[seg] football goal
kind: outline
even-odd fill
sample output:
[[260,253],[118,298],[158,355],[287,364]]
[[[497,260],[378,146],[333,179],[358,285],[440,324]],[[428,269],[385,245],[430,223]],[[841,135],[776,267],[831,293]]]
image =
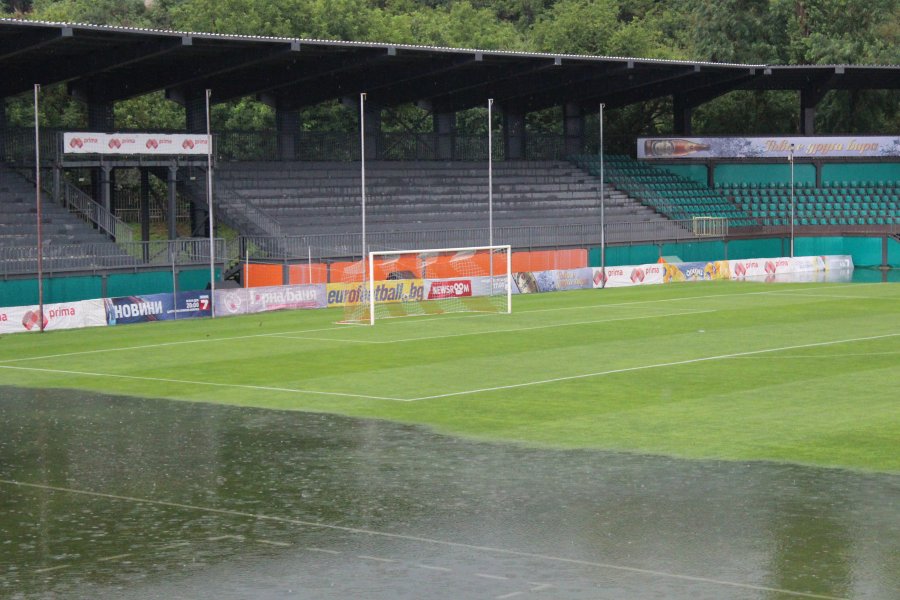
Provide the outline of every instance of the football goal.
[[344,303],[344,317],[342,323],[374,324],[377,319],[462,312],[510,313],[512,288],[511,250],[508,246],[495,246],[414,250],[370,251],[367,261],[355,263],[344,270],[343,285],[349,292]]

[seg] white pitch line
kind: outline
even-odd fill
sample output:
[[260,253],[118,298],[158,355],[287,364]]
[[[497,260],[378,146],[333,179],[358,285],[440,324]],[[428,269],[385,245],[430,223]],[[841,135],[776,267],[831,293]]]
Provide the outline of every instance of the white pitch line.
[[183,542],[178,542],[159,547],[160,550],[165,550],[178,548],[188,546],[191,544],[187,541],[181,541]]
[[395,563],[399,561],[392,559],[386,558],[368,555],[357,555],[357,559],[358,558],[365,560],[380,562],[385,563]]
[[[133,346],[117,347],[7,359],[0,359],[0,364],[39,360],[113,352],[120,352],[198,343],[223,342],[237,340],[320,332],[326,331],[331,332],[346,329],[338,324],[330,327],[223,337],[207,337],[190,340],[183,340]],[[792,291],[816,291],[824,288],[795,288],[786,290],[776,290],[730,294],[711,294],[652,300],[642,300],[630,302],[582,305],[571,307],[559,307],[518,311],[516,314],[524,314],[589,309],[599,309],[613,307],[622,307],[717,298],[731,299],[746,296],[767,295]],[[421,323],[421,319],[412,321],[400,319],[383,322],[382,325],[408,325]],[[499,315],[493,314],[469,314],[452,317],[442,316],[434,318],[441,319],[483,317],[494,317]],[[829,285],[823,289],[849,287],[859,287],[884,284],[876,283],[866,284],[841,284]]]
[[131,553],[125,553],[123,554],[116,555],[95,559],[99,562],[106,562],[118,560],[124,558],[131,556]]
[[[809,291],[818,292],[823,289],[837,289],[849,287],[853,288],[883,284],[878,283],[836,284],[813,288],[809,287],[782,289],[740,293],[708,294],[649,300],[641,300],[630,302],[593,304],[568,307],[558,307],[542,309],[522,310],[515,314],[526,314],[544,312],[554,312],[570,310],[616,307],[625,307],[639,305],[711,299],[729,299],[765,295],[773,295],[791,292],[798,292]],[[868,298],[861,295],[860,299]]]
[[289,543],[264,539],[258,539],[257,542],[261,544],[279,547],[289,547],[292,545]]
[[[892,351],[889,352],[855,353],[827,354],[815,355],[792,355],[777,357],[778,360],[797,359],[811,359],[834,358],[851,358],[860,357],[867,358],[875,356],[891,356],[900,355],[900,351]],[[755,356],[748,356],[744,357],[734,357],[744,359],[768,359],[771,357]]]
[[[161,506],[257,520],[263,520],[359,535],[376,536],[394,540],[399,540],[502,555],[613,570],[648,576],[695,582],[721,586],[824,600],[848,600],[843,598],[715,579],[600,562],[554,556],[537,553],[463,543],[411,535],[371,530],[241,511],[119,495],[10,480],[0,479],[0,484],[84,495],[94,497]],[[165,548],[188,545],[187,541],[164,547]],[[323,549],[315,549],[308,547],[308,550],[329,552]]]
[[409,402],[436,399],[520,388],[562,382],[651,369],[685,365],[711,361],[746,357],[760,354],[799,349],[828,346],[840,344],[890,338],[900,336],[900,332],[882,335],[847,339],[788,346],[712,356],[661,363],[622,368],[590,373],[566,376],[499,386],[474,389],[409,399]]
[[71,565],[65,564],[61,565],[36,569],[33,572],[38,574],[50,572],[66,568],[67,568]]
[[[697,310],[647,315],[633,316],[573,322],[559,323],[527,327],[509,328],[488,330],[432,336],[415,337],[381,341],[340,340],[332,339],[327,341],[375,344],[381,345],[423,341],[461,337],[494,334],[515,333],[526,331],[588,325],[623,321],[640,320],[669,317],[706,314],[718,311],[711,309],[709,310]],[[284,334],[273,337],[289,339],[314,339]]]
[[509,580],[509,577],[489,574],[479,573],[474,573],[475,576],[487,579],[496,580]]
[[435,566],[422,564],[416,564],[415,566],[423,569],[441,572],[452,572],[452,569],[444,567]]
[[207,538],[207,540],[212,542],[221,541],[227,539],[233,539],[239,541],[243,541],[245,537],[238,535],[221,535]]
[[0,369],[18,370],[68,375],[75,375],[93,377],[104,377],[142,381],[146,381],[227,388],[244,389],[259,391],[282,392],[290,393],[355,398],[374,400],[407,401],[406,399],[339,392],[331,392],[301,389],[266,386],[258,386],[243,384],[161,378],[127,375],[68,370],[17,366],[0,364]]
[[505,600],[519,596],[524,595],[525,592],[520,591],[516,591],[506,594],[500,595],[495,597],[495,600]]
[[[800,290],[796,291],[773,292],[770,294],[777,296],[800,297],[808,298],[813,300],[821,298],[858,300],[862,299],[877,300],[878,298],[863,296],[838,295],[834,294],[817,294],[813,295],[802,293],[805,290]],[[891,298],[882,298],[885,300],[894,300]]]
[[339,551],[314,547],[306,547],[305,549],[309,551],[328,554],[335,555],[339,555],[342,553]]
[[540,591],[551,588],[553,586],[548,583],[529,582],[528,581],[529,585],[535,586],[528,591]]
[[281,339],[291,339],[328,342],[343,343],[372,344],[381,344],[386,342],[370,340],[341,339],[337,338],[327,338],[303,336],[285,333],[286,334],[272,334],[270,337]]

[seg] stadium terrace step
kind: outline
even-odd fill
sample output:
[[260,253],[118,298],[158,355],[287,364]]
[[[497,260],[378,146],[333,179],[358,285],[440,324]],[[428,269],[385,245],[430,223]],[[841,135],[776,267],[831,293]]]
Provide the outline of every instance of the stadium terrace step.
[[[55,271],[72,270],[134,264],[134,260],[128,256],[115,243],[64,207],[57,204],[46,193],[42,199],[42,216],[41,221],[46,269]],[[37,215],[34,184],[17,172],[0,164],[0,260],[0,273],[31,273],[36,271]]]
[[[244,210],[263,214],[278,224],[281,235],[320,233],[356,233],[359,228],[361,195],[359,163],[296,163],[231,163],[227,169],[218,169],[218,193],[225,197],[229,212]],[[366,164],[367,227],[408,231],[442,229],[484,228],[487,223],[488,172],[483,162],[373,162]],[[496,225],[534,226],[599,222],[600,180],[570,163],[561,161],[504,161],[493,166],[493,206]],[[610,186],[605,185],[606,215],[610,221],[647,221],[660,218],[656,212]]]

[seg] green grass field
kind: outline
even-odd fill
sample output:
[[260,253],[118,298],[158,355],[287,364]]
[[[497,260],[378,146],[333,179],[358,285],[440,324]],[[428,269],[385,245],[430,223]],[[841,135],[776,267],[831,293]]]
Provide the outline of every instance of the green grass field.
[[766,284],[710,282],[513,297],[513,315],[459,314],[380,321],[373,327],[335,325],[342,315],[337,310],[297,311],[261,315],[0,337],[0,385],[78,388],[108,393],[295,410],[321,411],[423,424],[448,434],[555,447],[594,448],[695,458],[780,461],[888,472],[900,472],[900,284]]

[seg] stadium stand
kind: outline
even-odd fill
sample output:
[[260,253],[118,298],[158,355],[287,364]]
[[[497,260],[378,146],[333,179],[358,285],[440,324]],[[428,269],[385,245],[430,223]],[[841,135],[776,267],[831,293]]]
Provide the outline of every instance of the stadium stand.
[[[697,217],[717,217],[726,218],[730,227],[754,226],[759,224],[745,209],[730,200],[719,192],[693,180],[682,177],[660,168],[636,160],[624,155],[609,155],[605,157],[604,172],[605,180],[619,190],[670,219],[687,220]],[[594,155],[575,156],[572,160],[593,175],[600,176],[600,159]]]
[[[900,181],[825,181],[820,188],[806,182],[795,182],[794,191],[795,223],[800,226],[885,226],[900,223]],[[758,183],[724,183],[717,188],[725,195],[732,198],[747,212],[766,225],[788,225],[790,218],[791,202],[790,185],[784,182]]]
[[[316,233],[341,233],[358,231],[360,216],[360,164],[335,162],[251,163],[233,163],[217,172],[219,201],[232,211],[244,204],[251,213],[260,213],[278,225],[280,235],[306,235]],[[395,162],[373,161],[366,164],[367,226],[372,232],[487,227],[488,166],[483,162]],[[511,227],[577,224],[598,220],[600,180],[565,161],[505,161],[494,164],[493,173],[493,205],[495,227]],[[609,222],[638,222],[660,219],[653,210],[607,186],[606,195],[606,217]],[[262,222],[257,214],[245,218],[258,224]]]
[[[68,271],[134,264],[134,260],[115,243],[65,208],[54,202],[45,194],[42,203],[42,220],[44,235],[44,267],[46,271]],[[0,257],[3,263],[0,273],[32,273],[37,271],[36,247],[37,243],[37,222],[34,184],[16,171],[0,164]]]

